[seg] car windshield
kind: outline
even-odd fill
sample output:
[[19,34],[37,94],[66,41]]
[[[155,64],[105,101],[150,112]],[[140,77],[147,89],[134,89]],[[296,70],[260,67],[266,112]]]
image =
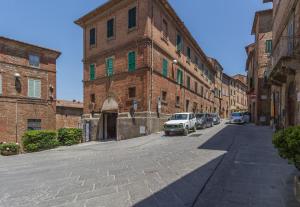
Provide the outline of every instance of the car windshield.
[[197,119],[205,117],[205,114],[196,114],[196,118],[199,118]]
[[172,120],[187,120],[188,118],[188,114],[176,114],[172,116],[171,119]]
[[242,113],[236,112],[231,114],[233,115],[231,116],[242,116]]

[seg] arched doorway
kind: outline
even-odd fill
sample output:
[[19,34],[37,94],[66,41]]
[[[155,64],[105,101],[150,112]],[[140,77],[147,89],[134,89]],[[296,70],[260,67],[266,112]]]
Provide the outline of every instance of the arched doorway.
[[112,97],[108,97],[104,102],[101,110],[103,119],[103,140],[116,140],[117,138],[117,123],[118,113],[119,107],[117,101]]

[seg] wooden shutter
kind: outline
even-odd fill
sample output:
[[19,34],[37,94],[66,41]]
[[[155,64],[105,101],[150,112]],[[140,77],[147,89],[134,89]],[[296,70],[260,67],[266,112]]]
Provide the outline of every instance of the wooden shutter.
[[107,58],[106,61],[106,70],[107,76],[112,76],[113,74],[113,58]]
[[30,79],[28,81],[28,96],[30,97],[34,97],[34,80]]
[[168,61],[165,59],[163,59],[163,76],[166,77],[168,76]]
[[39,98],[41,98],[41,80],[34,80],[34,97]]
[[129,72],[131,72],[135,71],[136,67],[136,57],[135,52],[130,52],[128,55],[128,66]]
[[96,65],[92,64],[90,66],[90,80],[94,80],[95,78],[95,66]]

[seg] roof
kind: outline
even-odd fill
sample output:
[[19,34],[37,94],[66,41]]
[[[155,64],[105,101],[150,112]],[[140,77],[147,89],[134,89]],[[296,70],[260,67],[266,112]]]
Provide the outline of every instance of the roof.
[[1,36],[0,35],[0,40],[2,40],[6,42],[10,42],[15,43],[21,46],[26,47],[36,48],[40,50],[46,51],[50,53],[53,53],[56,57],[57,59],[61,54],[61,52],[59,51],[47,48],[32,44],[31,44],[17,40]]
[[[159,2],[163,4],[162,5],[164,8],[174,20],[178,25],[179,23],[179,28],[181,29],[182,33],[185,33],[192,44],[201,55],[205,58],[207,63],[210,68],[214,70],[213,66],[206,55],[201,48],[198,43],[189,31],[182,20],[179,17],[168,1],[169,0],[159,0]],[[122,1],[123,0],[108,0],[108,1],[90,12],[73,22],[76,24],[82,27],[83,27],[85,22],[91,19],[104,12],[116,4]]]
[[252,28],[251,34],[254,35],[256,32],[256,26],[258,19],[259,16],[265,14],[271,13],[272,16],[273,12],[273,9],[266,9],[268,10],[264,10],[258,11],[256,12],[255,15]]
[[56,102],[56,106],[58,107],[73,108],[83,109],[83,103],[79,101],[73,100],[74,101],[64,100],[57,100]]

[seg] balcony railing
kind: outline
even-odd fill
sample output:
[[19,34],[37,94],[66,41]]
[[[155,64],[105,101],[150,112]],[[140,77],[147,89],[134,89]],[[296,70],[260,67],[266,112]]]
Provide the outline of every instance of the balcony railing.
[[277,44],[273,50],[272,55],[272,66],[275,67],[279,61],[280,59],[290,57],[295,57],[295,55],[297,55],[296,49],[298,49],[300,42],[300,36],[296,37],[282,36],[279,40],[278,44]]

